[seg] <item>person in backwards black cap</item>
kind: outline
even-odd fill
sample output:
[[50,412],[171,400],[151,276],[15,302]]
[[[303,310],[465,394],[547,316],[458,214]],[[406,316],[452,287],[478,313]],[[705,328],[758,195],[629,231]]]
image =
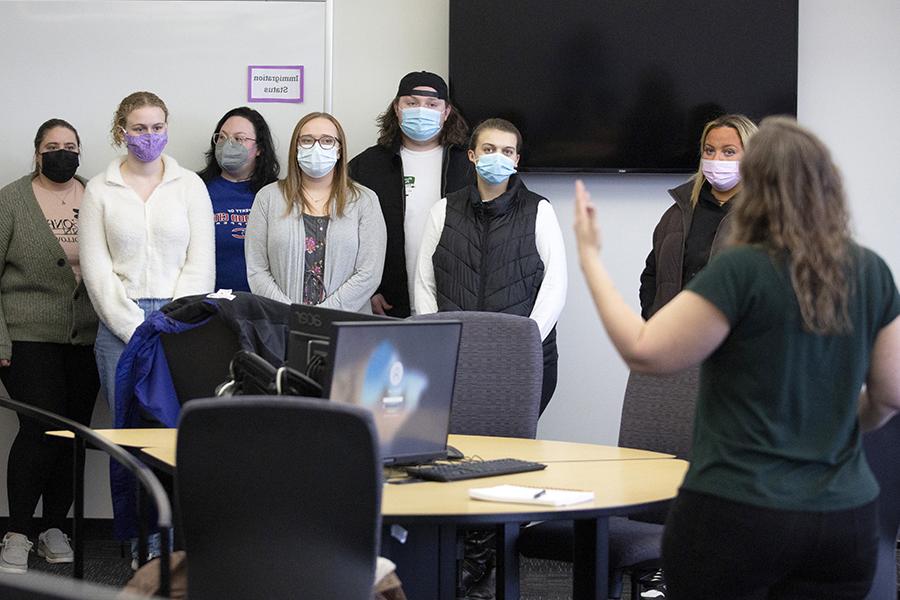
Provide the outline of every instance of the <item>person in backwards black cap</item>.
[[419,247],[430,208],[440,199],[474,181],[474,174],[466,154],[468,127],[464,119],[449,100],[447,83],[439,76],[425,71],[410,72],[401,79],[396,96],[377,120],[380,129],[377,144],[357,155],[348,165],[351,178],[374,191],[379,199],[388,233],[385,262],[381,283],[371,301],[373,313],[407,318],[412,312],[413,282]]

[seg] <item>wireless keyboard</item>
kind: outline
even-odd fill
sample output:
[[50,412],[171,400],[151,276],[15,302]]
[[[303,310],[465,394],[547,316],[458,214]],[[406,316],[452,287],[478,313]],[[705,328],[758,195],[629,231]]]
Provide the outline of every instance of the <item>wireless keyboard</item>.
[[427,480],[440,481],[445,482],[503,475],[524,472],[541,470],[546,468],[546,464],[510,458],[504,458],[491,460],[456,462],[449,464],[438,464],[407,467],[406,471],[409,476]]

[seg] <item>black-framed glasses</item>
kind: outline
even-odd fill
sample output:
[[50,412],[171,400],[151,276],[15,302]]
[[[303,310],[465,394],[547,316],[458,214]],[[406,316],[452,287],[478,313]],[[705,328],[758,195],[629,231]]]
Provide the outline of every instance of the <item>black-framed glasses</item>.
[[340,140],[330,135],[324,135],[317,138],[310,135],[302,135],[298,140],[299,147],[306,149],[312,148],[314,144],[318,143],[323,150],[329,150],[340,144]]
[[221,132],[212,135],[212,141],[214,145],[232,140],[238,144],[245,145],[248,143],[252,143],[256,141],[256,139],[239,134],[233,137]]

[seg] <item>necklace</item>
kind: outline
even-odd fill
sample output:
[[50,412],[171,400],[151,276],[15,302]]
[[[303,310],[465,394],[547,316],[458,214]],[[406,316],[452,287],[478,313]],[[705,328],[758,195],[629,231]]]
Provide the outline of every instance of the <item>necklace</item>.
[[67,205],[77,199],[76,196],[78,189],[78,182],[73,179],[72,184],[61,190],[52,189],[42,185],[38,180],[35,187],[39,187],[44,196],[52,199],[56,202],[63,206]]

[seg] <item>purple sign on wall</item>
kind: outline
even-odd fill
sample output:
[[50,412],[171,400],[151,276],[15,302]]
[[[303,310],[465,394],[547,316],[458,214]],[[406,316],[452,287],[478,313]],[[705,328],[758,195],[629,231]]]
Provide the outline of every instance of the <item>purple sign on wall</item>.
[[264,66],[250,65],[248,69],[248,102],[274,102],[303,103],[304,66]]

